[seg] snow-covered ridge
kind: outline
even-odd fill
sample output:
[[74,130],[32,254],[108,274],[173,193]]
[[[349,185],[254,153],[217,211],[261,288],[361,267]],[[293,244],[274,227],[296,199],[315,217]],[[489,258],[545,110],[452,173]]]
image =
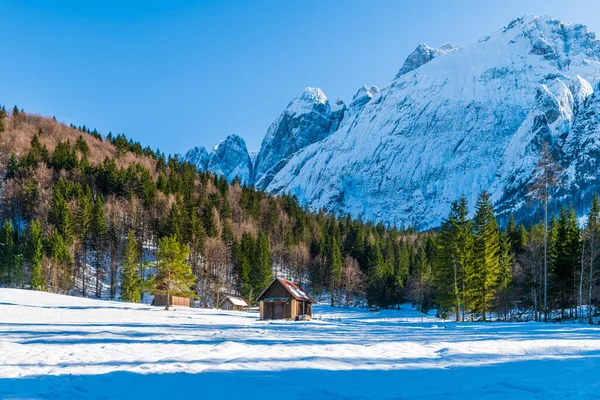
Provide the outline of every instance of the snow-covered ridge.
[[427,228],[438,225],[449,210],[450,203],[464,193],[472,205],[483,187],[491,192],[500,212],[524,210],[524,195],[544,141],[551,144],[565,171],[565,187],[561,195],[575,195],[580,203],[597,185],[598,134],[596,89],[600,78],[600,41],[583,25],[565,23],[554,18],[525,15],[473,44],[462,47],[447,44],[437,49],[421,44],[408,57],[392,83],[383,89],[363,85],[348,105],[338,100],[332,105],[320,89],[308,88],[293,100],[269,129],[253,166],[251,181],[272,193],[292,193],[308,206],[391,224]]

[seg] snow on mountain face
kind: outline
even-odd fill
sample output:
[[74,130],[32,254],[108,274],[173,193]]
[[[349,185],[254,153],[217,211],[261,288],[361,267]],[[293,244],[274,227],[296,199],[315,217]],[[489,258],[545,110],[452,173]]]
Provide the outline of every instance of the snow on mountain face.
[[199,171],[204,171],[207,169],[210,158],[210,156],[205,148],[197,146],[187,152],[184,157],[185,160],[196,166]]
[[437,57],[448,54],[461,48],[460,47],[456,47],[448,43],[438,49],[430,47],[425,44],[420,44],[407,58],[403,66],[395,77],[396,79],[405,74],[416,69]]
[[291,155],[311,144],[320,141],[336,130],[344,115],[346,107],[340,99],[332,107],[325,95],[320,89],[307,87],[299,96],[292,100],[280,116],[269,128],[261,146],[255,165],[255,175],[256,187],[265,188]]
[[210,156],[207,166],[207,170],[215,174],[224,176],[231,183],[237,176],[243,184],[251,184],[252,180],[252,162],[244,140],[240,137],[236,135],[230,135],[223,141],[216,145]]
[[[570,173],[569,184],[573,187],[581,181],[578,169],[584,165],[588,175],[597,176],[595,165],[600,147],[597,117],[600,108],[587,109],[600,76],[600,43],[583,25],[569,25],[548,17],[525,16],[512,22],[502,30],[464,48],[446,46],[438,50],[422,45],[410,55],[392,84],[373,95],[363,106],[357,101],[354,114],[349,110],[334,133],[319,131],[325,138],[294,153],[280,168],[266,188],[271,193],[294,193],[302,203],[334,212],[346,212],[372,220],[398,225],[411,225],[417,228],[436,227],[449,211],[450,203],[465,193],[472,206],[482,188],[490,191],[500,210],[514,210],[525,205],[519,200],[530,181],[543,141],[550,142],[562,164]],[[287,135],[277,136],[270,132],[275,142],[286,142]],[[582,153],[582,143],[592,143]]]

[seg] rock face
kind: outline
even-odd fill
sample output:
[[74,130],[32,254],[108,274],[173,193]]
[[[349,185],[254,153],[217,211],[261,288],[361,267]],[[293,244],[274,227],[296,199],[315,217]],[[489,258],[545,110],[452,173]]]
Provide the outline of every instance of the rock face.
[[184,157],[185,160],[196,166],[199,171],[204,171],[207,169],[209,160],[210,160],[210,156],[205,148],[197,146],[187,152]]
[[346,107],[340,100],[331,106],[326,96],[320,89],[307,87],[299,96],[292,100],[276,121],[270,126],[262,143],[255,165],[255,177],[256,187],[265,188],[279,171],[291,155],[311,144],[321,141],[337,129],[344,115]]
[[210,156],[210,159],[207,165],[207,170],[216,174],[223,175],[230,183],[238,177],[242,184],[252,184],[252,162],[244,140],[240,137],[236,135],[229,135],[226,139],[215,146]]
[[[268,130],[253,170],[250,164],[250,181],[272,193],[292,193],[305,205],[385,223],[422,229],[438,226],[449,210],[451,203],[464,193],[472,206],[481,189],[489,190],[500,213],[524,212],[526,190],[531,182],[542,144],[547,143],[563,169],[563,185],[556,197],[569,195],[581,204],[600,184],[598,166],[600,154],[600,96],[597,92],[600,75],[600,43],[584,25],[570,25],[549,17],[524,16],[478,42],[463,48],[445,45],[438,49],[421,44],[410,54],[392,83],[383,89],[362,86],[347,107],[341,100],[331,104],[320,90],[308,88],[290,104]],[[236,153],[236,161],[225,164],[248,165],[247,158]]]
[[460,49],[460,47],[456,47],[448,43],[439,49],[430,47],[425,44],[420,44],[407,58],[395,78],[396,79],[405,74],[418,68],[436,58]]

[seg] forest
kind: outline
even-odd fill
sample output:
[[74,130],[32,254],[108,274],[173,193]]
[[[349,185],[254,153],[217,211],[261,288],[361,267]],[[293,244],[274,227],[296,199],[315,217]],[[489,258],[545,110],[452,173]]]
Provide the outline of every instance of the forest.
[[[579,222],[573,208],[566,203],[559,211],[526,226],[510,216],[505,227],[500,226],[489,194],[482,191],[476,204],[470,206],[464,198],[457,199],[440,229],[420,233],[302,207],[292,195],[275,196],[200,170],[177,155],[168,155],[128,139],[125,135],[101,134],[84,126],[79,127],[29,113],[15,106],[11,111],[0,107],[0,167],[2,171],[0,249],[0,282],[2,286],[138,302],[147,294],[180,294],[195,298],[199,307],[215,307],[225,295],[237,294],[253,302],[275,276],[290,278],[306,288],[313,297],[336,306],[369,306],[373,308],[392,308],[408,302],[425,312],[435,308],[440,316],[461,321],[579,319],[592,322],[599,306],[597,259],[600,252],[600,201],[594,196],[584,227]],[[548,160],[541,160],[545,182],[536,182],[547,190],[537,197],[541,205],[548,203],[548,187],[553,173]]]

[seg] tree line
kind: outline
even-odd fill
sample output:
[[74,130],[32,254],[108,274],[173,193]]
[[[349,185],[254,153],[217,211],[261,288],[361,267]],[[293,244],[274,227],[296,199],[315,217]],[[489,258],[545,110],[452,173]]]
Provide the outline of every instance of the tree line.
[[[598,305],[598,275],[595,267],[600,241],[597,235],[600,206],[595,196],[585,228],[580,228],[573,208],[567,206],[547,221],[522,226],[511,217],[506,227],[500,228],[489,193],[482,192],[472,210],[464,197],[455,202],[439,230],[417,232],[306,209],[291,195],[273,196],[249,186],[201,171],[181,158],[148,149],[122,135],[102,135],[85,127],[66,126],[53,119],[37,117],[15,107],[11,113],[0,107],[0,146],[6,155],[0,161],[3,171],[0,211],[2,219],[0,233],[1,285],[140,302],[146,293],[170,295],[178,293],[196,298],[200,307],[217,306],[225,295],[234,294],[253,301],[277,275],[292,279],[306,287],[313,297],[338,305],[365,305],[387,308],[411,301],[423,313],[435,308],[440,316],[463,321],[505,319],[581,318],[592,320]],[[29,138],[27,144],[18,145],[17,136]]]

